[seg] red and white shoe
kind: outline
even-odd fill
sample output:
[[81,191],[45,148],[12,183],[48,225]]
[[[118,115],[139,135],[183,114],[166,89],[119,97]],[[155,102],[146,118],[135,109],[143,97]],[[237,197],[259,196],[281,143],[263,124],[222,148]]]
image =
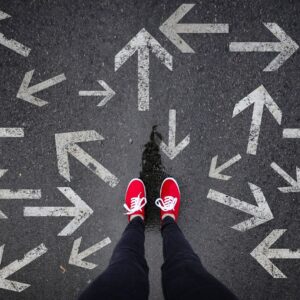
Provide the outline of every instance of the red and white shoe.
[[138,215],[145,219],[145,205],[147,204],[146,195],[146,191],[145,186],[142,180],[135,178],[130,181],[128,185],[125,197],[125,199],[124,208],[128,211],[124,214],[128,215],[128,220],[130,221],[132,217],[133,216]]
[[173,215],[175,219],[175,221],[177,221],[179,212],[180,204],[180,192],[178,184],[174,178],[169,177],[164,180],[161,186],[160,193],[160,198],[159,198],[155,201],[156,207],[157,205],[160,209],[160,215],[161,221],[167,213],[168,216],[169,215]]

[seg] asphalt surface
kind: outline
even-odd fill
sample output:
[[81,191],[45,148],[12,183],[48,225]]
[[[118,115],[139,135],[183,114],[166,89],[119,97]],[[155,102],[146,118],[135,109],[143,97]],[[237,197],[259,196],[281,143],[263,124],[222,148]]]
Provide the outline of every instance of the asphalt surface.
[[[286,275],[287,279],[274,279],[249,253],[275,229],[288,229],[273,248],[300,249],[299,193],[281,193],[277,188],[288,184],[269,167],[274,161],[295,179],[295,167],[300,165],[299,140],[282,138],[282,128],[298,128],[300,119],[299,50],[275,72],[262,72],[277,53],[232,53],[227,49],[230,41],[277,41],[261,22],[276,22],[296,43],[300,43],[300,1],[277,1],[192,1],[197,5],[182,19],[182,23],[229,23],[229,34],[179,34],[195,51],[194,55],[182,53],[159,31],[159,27],[183,2],[177,1],[81,1],[77,0],[27,1],[0,1],[0,9],[13,17],[1,21],[0,32],[32,49],[29,57],[24,57],[0,45],[1,82],[0,87],[1,110],[0,127],[23,127],[25,138],[1,138],[0,167],[9,171],[1,178],[1,189],[42,189],[42,198],[38,200],[1,200],[1,210],[9,218],[0,220],[1,244],[5,244],[1,267],[6,266],[43,242],[48,249],[47,253],[7,278],[32,285],[20,293],[0,289],[0,299],[75,299],[84,288],[106,268],[114,246],[127,223],[122,206],[125,189],[131,178],[140,176],[145,181],[150,204],[158,196],[159,186],[164,177],[173,176],[178,180],[182,193],[182,207],[179,225],[208,270],[225,284],[241,299],[266,299],[291,300],[299,298],[300,259],[274,259],[274,264]],[[150,111],[137,111],[137,56],[133,56],[115,73],[114,68],[114,57],[142,28],[146,28],[173,57],[173,71],[168,70],[154,55],[150,56]],[[104,137],[103,141],[80,143],[81,147],[120,180],[118,185],[112,188],[75,159],[70,157],[71,182],[66,181],[58,172],[54,134],[94,129]],[[251,107],[232,119],[234,105],[262,84],[283,112],[282,122],[279,126],[269,112],[264,112],[256,156],[246,154],[252,111]],[[274,219],[245,232],[236,231],[230,227],[249,218],[248,214],[215,202],[206,197],[210,188],[255,205],[248,181],[261,188],[272,211]],[[56,236],[72,219],[67,217],[23,217],[24,206],[70,206],[69,202],[56,187],[71,187],[95,212],[70,236]],[[150,299],[162,299],[160,268],[162,261],[162,243],[159,230],[158,210],[151,208],[149,214],[146,236],[146,255],[150,270]],[[16,97],[25,73],[35,69],[31,85],[64,73],[68,79],[35,95],[49,103],[41,108]],[[154,135],[161,135],[164,141],[168,140],[169,109],[176,109],[177,126],[176,139],[178,143],[190,133],[190,144],[172,160],[159,150]],[[73,242],[82,235],[81,251],[107,237],[113,242],[85,260],[99,265],[94,269],[90,270],[68,264]],[[219,155],[218,164],[223,163],[239,153],[241,160],[222,173],[233,176],[228,182],[208,177],[212,157]],[[96,107],[102,97],[79,97],[79,90],[101,90],[96,80],[104,80],[117,94],[103,107]]]

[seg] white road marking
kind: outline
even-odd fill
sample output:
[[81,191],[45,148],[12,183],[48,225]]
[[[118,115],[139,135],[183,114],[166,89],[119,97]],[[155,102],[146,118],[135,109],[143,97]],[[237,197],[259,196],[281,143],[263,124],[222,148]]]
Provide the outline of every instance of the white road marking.
[[24,129],[22,128],[10,128],[6,127],[8,128],[0,128],[0,138],[15,138],[24,137]]
[[79,96],[105,96],[100,102],[97,106],[102,107],[115,95],[115,93],[103,80],[99,80],[98,82],[104,89],[104,91],[79,91]]
[[300,128],[285,128],[283,131],[283,138],[292,138],[292,139],[296,138],[300,138]]
[[34,69],[25,74],[24,78],[18,92],[16,97],[23,100],[40,107],[45,105],[49,103],[48,102],[41,99],[32,95],[40,91],[44,90],[65,80],[66,80],[65,74],[61,74],[52,78],[37,84],[30,87],[29,86],[30,83],[34,72]]
[[[40,244],[39,246],[26,253],[22,259],[13,261],[13,262],[6,266],[1,269],[0,270],[0,288],[3,289],[12,291],[17,292],[21,292],[30,287],[30,284],[9,280],[6,278],[8,277],[24,267],[32,262],[47,252],[48,250],[44,244]],[[0,252],[1,253],[1,257],[0,261],[2,260],[2,256],[4,248],[4,244],[3,246],[2,244]]]
[[81,131],[55,134],[56,147],[58,164],[58,168],[59,172],[66,180],[71,181],[68,154],[72,155],[86,167],[105,182],[109,184],[111,187],[115,187],[119,183],[119,179],[92,157],[75,143],[87,142],[91,141],[104,140],[104,138],[94,130],[90,130],[88,131]]
[[150,51],[155,54],[158,59],[171,71],[173,67],[173,58],[171,54],[166,51],[152,35],[143,28],[138,34],[134,37],[116,54],[115,59],[115,72],[136,52],[138,52],[138,110],[143,111],[149,110],[149,57]]
[[300,192],[300,168],[296,167],[296,175],[297,180],[295,180],[289,175],[281,168],[274,162],[272,162],[271,165],[272,168],[288,182],[291,186],[287,187],[281,187],[277,188],[282,192],[285,193],[296,192]]
[[274,218],[269,206],[265,198],[263,193],[259,187],[251,183],[248,183],[252,193],[257,203],[257,206],[248,203],[227,195],[214,190],[210,189],[208,193],[207,198],[228,206],[239,210],[249,214],[254,216],[249,219],[231,227],[232,228],[243,232],[247,230],[251,229],[261,224],[268,222]]
[[24,216],[27,217],[73,217],[72,221],[57,235],[60,236],[69,236],[74,232],[89,218],[93,211],[71,188],[67,187],[58,187],[58,190],[67,198],[72,202],[74,206],[70,207],[24,207]]
[[177,34],[182,33],[191,33],[196,34],[196,33],[200,34],[205,33],[203,34],[210,33],[229,33],[229,25],[227,24],[178,24],[179,21],[193,8],[195,4],[182,4],[159,28],[162,33],[183,53],[195,53],[195,51]]
[[111,241],[109,237],[106,238],[90,247],[83,251],[79,253],[79,248],[82,240],[82,236],[74,241],[71,253],[69,260],[69,264],[88,269],[93,269],[98,266],[96,264],[84,261],[84,259],[111,243]]
[[262,119],[263,111],[265,106],[273,116],[278,124],[281,124],[282,117],[282,113],[280,109],[266,90],[263,85],[261,85],[247,96],[241,100],[235,105],[232,118],[240,113],[253,104],[254,105],[251,124],[249,137],[247,149],[248,154],[256,155],[257,151],[258,141]]
[[176,110],[171,109],[170,111],[169,109],[169,136],[168,145],[166,144],[161,140],[160,143],[160,150],[164,152],[171,160],[173,159],[190,144],[190,135],[188,134],[180,143],[176,145]]
[[276,58],[271,61],[270,64],[262,71],[275,71],[299,49],[299,45],[295,42],[275,23],[263,23],[266,28],[270,30],[273,34],[280,42],[231,42],[228,49],[232,52],[279,52]]
[[278,267],[275,266],[269,259],[300,259],[300,249],[295,250],[285,249],[269,249],[286,231],[286,229],[275,229],[251,252],[251,256],[274,278],[287,278],[286,275],[281,272]]
[[225,163],[217,167],[217,163],[218,155],[214,156],[211,161],[211,164],[209,172],[209,177],[221,180],[225,180],[225,181],[229,180],[232,176],[225,175],[221,174],[220,173],[229,167],[234,164],[241,159],[241,155],[239,154],[238,154],[232,158]]

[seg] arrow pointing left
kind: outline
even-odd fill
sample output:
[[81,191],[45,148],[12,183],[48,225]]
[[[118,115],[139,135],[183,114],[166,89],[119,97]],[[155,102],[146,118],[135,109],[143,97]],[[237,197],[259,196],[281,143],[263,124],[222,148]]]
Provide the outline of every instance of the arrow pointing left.
[[83,149],[77,145],[77,143],[86,142],[92,141],[103,140],[104,138],[94,130],[88,131],[81,131],[65,133],[55,134],[56,147],[59,173],[67,180],[69,181],[71,180],[69,163],[68,154],[72,155],[86,167],[105,182],[109,184],[111,187],[115,187],[118,183],[119,179],[92,157],[87,153]]
[[73,217],[72,221],[57,235],[60,236],[69,236],[74,232],[89,218],[93,211],[72,189],[68,187],[58,187],[58,189],[64,196],[70,200],[74,206],[70,207],[24,207],[24,216],[27,217]]
[[98,251],[104,247],[111,243],[111,241],[109,237],[106,238],[90,247],[83,251],[79,253],[79,248],[82,240],[82,236],[74,241],[71,253],[69,260],[69,264],[88,269],[93,269],[98,266],[96,264],[84,261],[85,258]]
[[[0,270],[0,288],[3,289],[12,291],[17,292],[21,292],[30,287],[30,284],[9,280],[6,278],[8,277],[24,267],[32,262],[47,252],[48,250],[44,244],[42,243],[37,247],[26,253],[22,259],[13,261],[13,262],[6,266],[1,269]],[[4,249],[4,245],[3,244],[0,248],[1,257],[0,258],[0,262],[1,262]]]
[[253,104],[254,108],[253,107],[253,112],[247,149],[247,153],[255,156],[257,151],[258,141],[262,121],[262,117],[264,108],[265,106],[273,116],[277,123],[281,124],[282,117],[282,113],[280,109],[263,85],[259,86],[259,87],[237,103],[234,108],[232,117],[234,117],[240,113]]
[[16,97],[22,100],[23,100],[40,107],[45,105],[49,103],[48,102],[41,99],[32,95],[40,91],[44,90],[65,80],[67,79],[63,73],[59,75],[47,80],[37,84],[30,87],[29,86],[30,83],[34,72],[34,69],[25,74],[24,78],[18,92]]

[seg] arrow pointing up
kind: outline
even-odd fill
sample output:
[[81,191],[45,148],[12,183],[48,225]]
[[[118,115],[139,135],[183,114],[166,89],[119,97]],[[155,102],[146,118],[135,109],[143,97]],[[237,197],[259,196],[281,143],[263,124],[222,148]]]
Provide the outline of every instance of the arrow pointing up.
[[180,143],[176,145],[176,110],[169,110],[169,141],[167,146],[161,139],[160,144],[160,150],[164,152],[171,160],[175,158],[178,154],[186,148],[190,142],[190,135],[188,134]]
[[300,168],[296,167],[296,171],[297,181],[295,180],[290,176],[281,168],[274,162],[272,164],[271,162],[271,167],[288,182],[291,186],[287,187],[281,187],[277,188],[282,192],[285,193],[296,192],[300,192]]
[[257,203],[257,206],[248,203],[219,192],[212,189],[210,189],[208,193],[207,198],[228,206],[239,210],[249,214],[254,216],[253,217],[236,225],[231,227],[232,228],[242,232],[246,231],[271,220],[274,218],[272,213],[266,200],[260,188],[252,183],[248,183],[252,193]]
[[63,217],[61,216],[68,217],[74,217],[70,223],[57,235],[60,236],[68,236],[77,230],[77,228],[81,226],[89,217],[94,211],[69,187],[58,187],[58,189],[64,196],[70,200],[74,206],[70,207],[24,207],[24,216],[27,217]]
[[221,174],[220,173],[235,163],[241,159],[241,155],[239,154],[235,156],[222,165],[220,165],[217,169],[217,163],[218,155],[212,158],[209,174],[209,177],[222,180],[229,180],[232,176],[225,175]]
[[263,23],[265,27],[271,31],[276,38],[280,40],[280,42],[231,42],[228,49],[232,52],[279,52],[276,58],[271,61],[271,63],[262,71],[275,71],[298,50],[299,47],[297,43],[292,40],[276,23]]
[[104,138],[94,130],[88,131],[82,131],[65,133],[55,134],[56,147],[58,164],[58,168],[59,172],[66,180],[71,181],[69,162],[68,158],[68,154],[72,155],[91,171],[105,182],[109,184],[111,187],[115,187],[118,183],[119,179],[92,157],[87,153],[83,149],[77,145],[77,143],[86,142],[92,141],[103,140]]
[[300,248],[294,251],[289,249],[269,249],[286,231],[286,229],[278,229],[273,231],[251,252],[251,256],[274,278],[287,278],[286,275],[281,272],[269,259],[300,259]]
[[[6,278],[8,277],[32,262],[44,254],[48,251],[44,244],[40,244],[39,246],[26,253],[22,259],[13,261],[13,262],[6,266],[1,269],[0,270],[0,288],[16,292],[21,292],[31,286],[30,285],[30,284],[23,283],[15,281],[9,280]],[[1,262],[4,249],[4,245],[3,244],[0,248],[0,264]]]
[[85,258],[98,251],[107,245],[111,243],[111,241],[108,237],[97,243],[85,250],[79,253],[79,248],[82,240],[82,236],[74,241],[71,253],[69,260],[69,264],[88,269],[93,269],[98,266],[97,265],[89,262],[83,261]]
[[234,117],[251,105],[254,105],[251,124],[249,137],[247,149],[248,154],[256,155],[261,124],[262,122],[262,118],[264,107],[265,106],[274,117],[278,124],[281,124],[282,117],[282,113],[280,109],[266,90],[263,85],[262,85],[255,90],[246,97],[241,100],[235,105],[232,118]]
[[30,103],[36,105],[40,107],[45,105],[49,103],[39,98],[31,95],[48,88],[61,82],[67,79],[64,74],[61,74],[52,78],[42,82],[33,86],[29,87],[34,71],[33,69],[25,74],[24,78],[17,94],[17,98],[21,99]]
[[205,33],[229,33],[229,24],[177,24],[196,4],[182,4],[159,28],[162,33],[183,53],[195,53],[195,51],[177,34],[182,33],[200,33],[198,34]]
[[104,89],[104,91],[79,91],[79,96],[105,96],[97,106],[102,107],[115,95],[115,93],[103,80],[99,80],[98,82]]
[[138,110],[143,111],[149,110],[149,55],[150,51],[155,54],[158,59],[172,72],[172,66],[173,59],[172,55],[167,52],[152,35],[143,28],[137,35],[130,40],[128,44],[123,47],[121,51],[116,54],[115,59],[115,72],[136,52],[138,52]]

